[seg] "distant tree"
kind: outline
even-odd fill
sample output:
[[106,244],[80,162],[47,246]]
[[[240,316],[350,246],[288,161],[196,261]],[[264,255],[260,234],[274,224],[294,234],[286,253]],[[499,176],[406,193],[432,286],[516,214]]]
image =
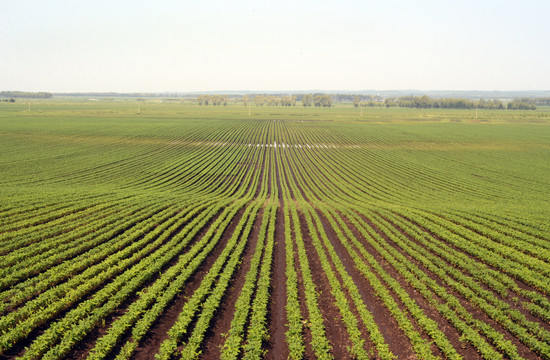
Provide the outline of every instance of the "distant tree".
[[303,96],[302,100],[302,104],[304,107],[308,107],[312,106],[313,102],[313,95],[309,94],[307,94]]
[[296,96],[292,96],[289,95],[281,97],[280,101],[282,106],[286,106],[288,107],[297,105],[296,104]]
[[321,106],[322,96],[320,95],[316,95],[313,100],[314,105],[315,107],[319,107]]
[[331,107],[332,105],[332,99],[331,95],[325,94],[319,94],[314,97],[313,102],[316,107]]
[[278,96],[267,96],[266,99],[267,105],[270,106],[277,106],[280,104],[281,100],[282,99]]
[[536,98],[535,101],[535,105],[546,106],[550,106],[550,97],[542,97],[540,98]]
[[265,96],[260,95],[256,95],[258,96],[255,96],[254,101],[256,106],[263,106],[265,104],[266,100]]
[[33,98],[48,99],[53,98],[53,94],[46,92],[33,92],[13,91],[1,91],[0,93],[0,97],[24,98]]
[[359,96],[355,96],[353,100],[353,104],[356,108],[359,107],[360,103],[360,98]]
[[324,102],[323,101],[323,106],[327,107],[331,107],[332,105],[332,96],[330,95],[325,95]]
[[244,107],[245,106],[247,106],[249,102],[249,99],[248,95],[244,95],[242,99]]
[[511,101],[507,103],[507,109],[512,110],[536,110],[536,105],[534,101],[534,100],[527,98],[519,98]]

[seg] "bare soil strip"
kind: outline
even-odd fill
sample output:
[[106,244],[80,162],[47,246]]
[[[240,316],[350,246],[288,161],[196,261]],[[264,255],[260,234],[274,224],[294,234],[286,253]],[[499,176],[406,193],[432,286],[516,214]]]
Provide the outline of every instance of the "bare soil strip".
[[[415,358],[411,343],[404,333],[399,327],[398,323],[388,310],[375,294],[374,290],[367,280],[354,266],[351,257],[347,251],[338,240],[333,243],[335,250],[343,261],[351,271],[348,272],[360,290],[360,293],[368,309],[372,314],[392,353],[399,359],[410,359]],[[357,230],[346,217],[342,217],[347,226],[358,240],[362,242],[367,250],[374,256],[379,256],[375,249],[369,246]]]
[[275,229],[275,236],[271,288],[271,298],[268,317],[269,339],[266,345],[267,349],[266,358],[271,359],[287,359],[289,351],[285,339],[285,333],[287,329],[286,322],[286,280],[287,282],[285,269],[286,265],[284,232],[285,226],[284,222],[283,205],[280,204],[277,209]]
[[300,213],[300,225],[311,271],[313,282],[315,283],[318,296],[318,304],[324,320],[326,334],[332,349],[332,353],[336,359],[343,359],[350,356],[347,347],[351,348],[352,344],[347,333],[347,329],[342,319],[342,317],[336,305],[336,301],[331,292],[331,287],[326,274],[323,269],[317,252],[312,242],[305,218]]
[[245,281],[245,277],[250,267],[250,263],[257,246],[258,237],[263,217],[264,208],[261,208],[255,218],[253,228],[246,245],[242,258],[241,263],[234,276],[230,286],[227,290],[218,308],[208,331],[206,334],[201,348],[202,352],[201,359],[210,359],[214,360],[220,358],[220,350],[225,340],[224,334],[227,334],[234,316],[235,308],[235,303],[239,296]]
[[[403,283],[400,279],[401,286],[414,298],[417,303],[429,317],[438,322],[439,327],[443,331],[457,351],[467,359],[480,357],[472,346],[459,340],[460,335],[454,327],[445,319],[431,306],[426,301],[418,292],[414,291],[411,294],[410,286],[407,282]],[[503,334],[506,339],[511,341],[517,348],[519,356],[529,359],[538,359],[538,357],[515,337],[496,322],[488,317],[484,312],[451,288],[447,284],[441,283],[447,292],[455,296],[474,318],[481,320],[489,324],[496,330]],[[426,274],[437,281],[438,277],[424,267],[420,265],[414,260],[410,259],[413,263],[418,265]],[[400,252],[405,255],[402,249],[387,238],[385,238],[387,242]],[[391,224],[398,230],[411,240],[416,241],[411,236],[395,225]],[[493,291],[483,284],[480,284],[486,290]],[[500,295],[494,293],[497,297]]]
[[134,359],[145,360],[154,360],[154,355],[159,352],[160,344],[168,337],[167,333],[177,320],[178,316],[188,299],[200,285],[201,281],[224,249],[228,241],[231,237],[246,208],[243,207],[238,211],[229,224],[218,243],[193,275],[191,276],[182,292],[177,298],[173,300],[171,305],[166,308],[165,312],[155,323],[149,331],[146,340],[135,350]]

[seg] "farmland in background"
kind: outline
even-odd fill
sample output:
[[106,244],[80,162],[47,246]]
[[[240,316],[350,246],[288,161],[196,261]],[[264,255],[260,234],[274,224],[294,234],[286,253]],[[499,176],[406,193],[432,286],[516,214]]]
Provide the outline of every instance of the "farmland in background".
[[541,106],[537,111],[412,109],[356,109],[348,105],[329,108],[230,106],[207,107],[184,103],[127,100],[69,101],[54,99],[0,104],[0,358],[47,359],[168,359],[355,358],[550,359],[550,109]]

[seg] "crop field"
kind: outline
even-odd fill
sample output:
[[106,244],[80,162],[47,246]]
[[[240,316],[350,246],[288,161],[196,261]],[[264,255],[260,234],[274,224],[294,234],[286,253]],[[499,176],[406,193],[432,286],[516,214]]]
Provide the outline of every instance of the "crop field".
[[361,117],[358,109],[341,105],[331,108],[272,107],[214,106],[146,101],[138,107],[136,101],[52,101],[0,105],[0,359],[424,359],[550,359],[550,109],[536,111],[409,109],[364,109]]

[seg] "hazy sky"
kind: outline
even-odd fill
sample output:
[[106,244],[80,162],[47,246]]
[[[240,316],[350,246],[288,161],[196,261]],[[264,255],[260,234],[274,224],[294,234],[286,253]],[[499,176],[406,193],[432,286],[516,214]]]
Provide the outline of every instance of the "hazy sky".
[[72,0],[14,1],[0,0],[0,90],[44,91],[59,92],[95,91],[137,92],[225,90],[303,90],[316,89],[339,90],[380,89],[461,90],[507,90],[550,89],[550,0],[496,1],[474,0],[405,1],[396,0],[228,1],[208,1]]

